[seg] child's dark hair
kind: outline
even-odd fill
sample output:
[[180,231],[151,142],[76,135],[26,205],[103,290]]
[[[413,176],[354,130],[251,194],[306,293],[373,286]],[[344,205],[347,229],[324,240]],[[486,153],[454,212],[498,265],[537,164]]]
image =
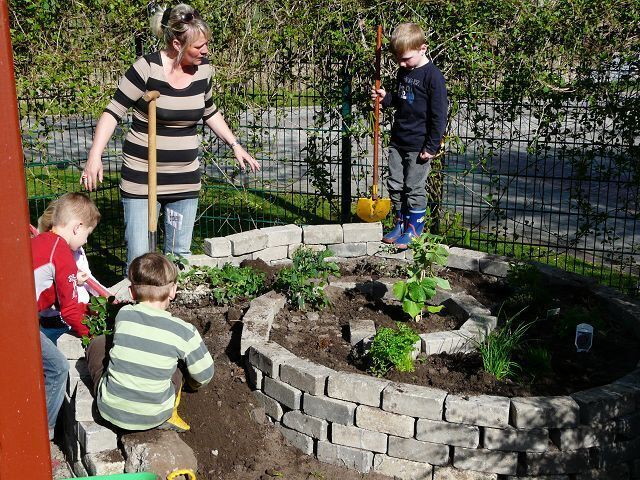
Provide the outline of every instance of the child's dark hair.
[[130,265],[128,271],[128,277],[131,283],[131,288],[136,298],[141,301],[161,301],[165,300],[169,297],[171,290],[177,279],[178,273],[177,267],[162,254],[150,252],[142,255],[134,259]]
[[411,50],[419,50],[426,42],[424,32],[420,26],[414,23],[400,23],[395,29],[392,34],[390,41],[390,49],[393,54],[397,56],[402,55]]

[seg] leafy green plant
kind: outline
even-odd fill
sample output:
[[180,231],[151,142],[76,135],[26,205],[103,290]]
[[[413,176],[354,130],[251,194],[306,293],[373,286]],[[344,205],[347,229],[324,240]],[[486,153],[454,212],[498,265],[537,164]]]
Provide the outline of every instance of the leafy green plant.
[[329,275],[339,276],[339,268],[335,262],[327,262],[326,258],[334,254],[329,250],[316,252],[309,248],[301,247],[294,252],[291,266],[283,268],[279,273],[274,285],[275,289],[285,294],[290,304],[301,310],[309,306],[314,309],[321,309],[331,304],[324,290]]
[[93,337],[101,335],[109,335],[113,333],[115,315],[119,309],[106,298],[97,296],[92,296],[89,303],[90,313],[86,315],[82,322],[89,330],[89,335],[82,336],[82,343],[84,347],[88,346]]
[[548,349],[542,346],[530,346],[525,352],[524,359],[527,369],[534,375],[544,374],[550,372],[552,369],[551,358],[552,360],[551,354]]
[[212,293],[216,303],[223,305],[227,305],[241,299],[251,299],[261,293],[264,283],[264,273],[260,272],[248,267],[237,267],[227,263],[221,268],[209,268],[207,272],[210,285],[212,289]]
[[419,335],[410,327],[400,322],[396,322],[397,330],[385,327],[380,328],[376,334],[373,341],[368,355],[370,362],[369,371],[376,376],[382,377],[393,367],[402,372],[410,372],[414,371],[412,355],[415,343],[420,340]]
[[448,255],[447,247],[440,243],[441,237],[425,232],[420,236],[413,239],[409,246],[413,254],[413,261],[407,270],[409,276],[408,280],[396,282],[393,287],[394,294],[402,303],[403,310],[418,322],[422,317],[422,313],[425,308],[430,313],[437,313],[444,307],[427,305],[428,301],[436,295],[436,287],[449,290],[450,286],[448,280],[437,276],[435,272],[435,265],[446,266]]
[[483,340],[472,339],[482,358],[484,370],[494,375],[498,381],[514,377],[521,367],[513,358],[515,351],[522,346],[524,336],[533,323],[523,323],[515,326],[514,322],[518,316],[522,313],[523,309],[508,319],[503,326],[490,332]]
[[510,266],[506,279],[509,286],[512,292],[505,301],[502,307],[506,314],[508,315],[527,307],[532,306],[538,311],[549,308],[551,301],[551,293],[544,282],[544,278],[536,266],[530,263],[522,262],[513,262]]
[[166,253],[165,256],[177,267],[179,272],[182,272],[188,269],[189,265],[189,262],[187,258],[181,255],[172,253]]

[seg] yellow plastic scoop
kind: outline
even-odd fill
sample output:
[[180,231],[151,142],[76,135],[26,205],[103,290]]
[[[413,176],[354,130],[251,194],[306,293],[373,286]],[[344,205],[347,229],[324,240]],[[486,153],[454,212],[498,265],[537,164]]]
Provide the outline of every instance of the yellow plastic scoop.
[[[373,151],[373,179],[371,191],[371,198],[359,198],[356,207],[356,213],[359,218],[366,222],[374,222],[382,220],[389,214],[391,207],[390,199],[386,198],[378,198],[378,176],[379,142],[380,97],[376,97],[374,113],[374,128]],[[382,38],[382,26],[379,24],[377,33],[376,52],[376,72],[375,87],[377,91],[380,87],[381,40]]]

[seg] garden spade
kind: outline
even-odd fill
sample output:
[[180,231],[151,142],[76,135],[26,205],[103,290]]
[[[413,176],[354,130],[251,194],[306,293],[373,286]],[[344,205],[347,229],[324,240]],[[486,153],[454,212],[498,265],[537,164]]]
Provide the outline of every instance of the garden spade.
[[156,100],[160,95],[159,91],[149,91],[144,94],[143,99],[148,102],[148,245],[150,253],[157,251],[157,159],[156,136]]
[[[359,198],[357,203],[356,210],[357,216],[365,222],[375,222],[384,219],[389,213],[391,206],[390,198],[378,198],[378,171],[379,149],[379,136],[380,98],[376,96],[374,112],[373,162],[373,180],[371,190],[371,198]],[[379,24],[377,32],[376,50],[375,71],[375,88],[377,91],[380,87],[381,44],[382,36],[382,26]]]

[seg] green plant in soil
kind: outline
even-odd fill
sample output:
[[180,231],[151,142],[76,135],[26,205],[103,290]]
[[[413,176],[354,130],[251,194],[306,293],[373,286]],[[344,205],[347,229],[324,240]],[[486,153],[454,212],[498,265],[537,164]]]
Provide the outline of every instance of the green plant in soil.
[[524,364],[526,368],[533,376],[543,375],[552,371],[552,366],[551,362],[552,358],[551,354],[548,349],[543,346],[539,345],[537,346],[532,346],[526,349],[524,353]]
[[414,371],[414,366],[412,356],[414,346],[420,339],[419,335],[410,327],[400,322],[396,322],[397,330],[385,327],[380,328],[377,332],[371,345],[370,351],[368,352],[369,364],[369,371],[373,374],[379,377],[383,376],[393,367],[402,372],[410,372]]
[[529,263],[521,262],[511,263],[506,279],[509,286],[512,292],[505,301],[502,307],[503,311],[508,315],[512,314],[530,306],[534,306],[538,314],[543,310],[550,308],[552,297],[551,292],[545,284],[543,276],[536,266]]
[[504,380],[508,378],[513,378],[522,368],[513,358],[517,350],[523,347],[524,341],[524,336],[532,325],[532,323],[526,323],[516,324],[516,320],[524,310],[524,308],[508,319],[503,326],[492,331],[483,340],[470,339],[474,343],[482,358],[484,370],[494,375],[497,380]]
[[264,273],[260,272],[248,267],[237,267],[230,264],[225,264],[221,269],[213,267],[208,270],[208,279],[211,286],[213,296],[217,304],[227,305],[239,300],[251,299],[260,294],[262,291],[264,283]]
[[327,250],[320,252],[316,252],[308,248],[300,247],[294,253],[291,266],[281,269],[274,285],[275,289],[285,294],[290,304],[301,310],[310,307],[314,309],[321,309],[331,304],[324,290],[329,275],[339,276],[339,268],[335,262],[327,262],[326,258],[332,256],[333,252]]
[[187,258],[181,255],[172,253],[166,253],[165,255],[177,268],[180,273],[188,269],[189,265],[189,262]]
[[436,294],[436,287],[443,289],[450,290],[449,282],[445,279],[437,276],[435,270],[436,265],[446,266],[448,254],[446,246],[440,243],[442,237],[425,232],[420,236],[413,239],[409,246],[413,254],[413,260],[407,269],[409,279],[396,282],[393,287],[394,294],[402,303],[402,308],[413,319],[417,321],[421,320],[422,314],[425,309],[430,313],[437,313],[444,307],[440,306],[426,305]]
[[105,297],[92,296],[89,303],[90,313],[86,315],[82,322],[89,330],[89,335],[82,336],[82,343],[84,347],[88,346],[93,337],[101,335],[111,335],[113,331],[115,320],[115,316],[122,304],[116,305],[112,303]]

